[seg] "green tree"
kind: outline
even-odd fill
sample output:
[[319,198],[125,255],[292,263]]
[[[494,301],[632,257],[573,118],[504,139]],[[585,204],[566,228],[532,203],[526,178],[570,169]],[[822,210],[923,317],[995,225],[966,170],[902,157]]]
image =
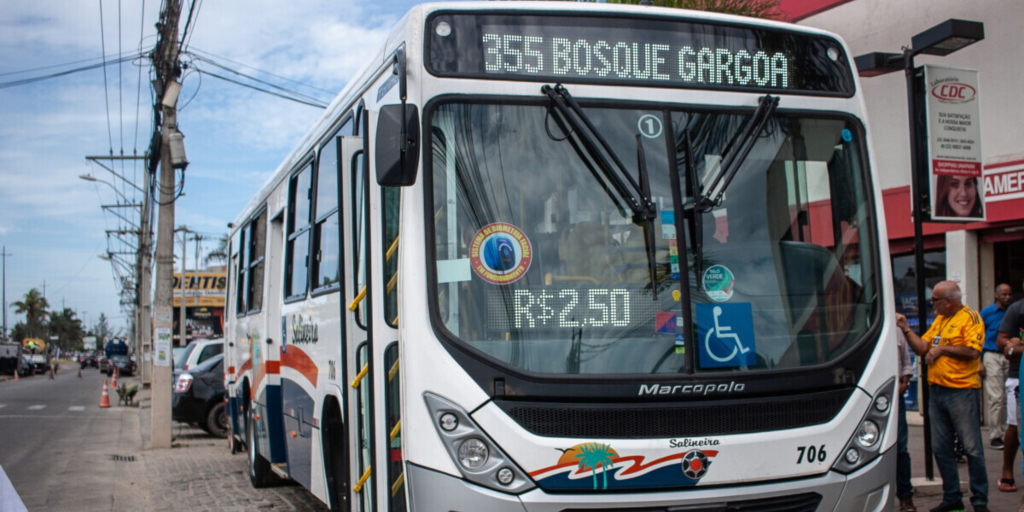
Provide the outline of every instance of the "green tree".
[[101,311],[98,321],[91,330],[94,335],[98,337],[98,343],[101,347],[114,333],[113,329],[109,325],[108,319]]
[[26,338],[31,338],[33,337],[29,332],[27,327],[25,323],[21,322],[17,322],[11,330],[10,335],[10,339],[14,341],[20,342]]
[[[654,5],[665,7],[723,13],[768,19],[781,20],[786,17],[779,7],[780,0],[653,0]],[[609,3],[638,5],[641,0],[607,0]]]
[[15,308],[15,313],[25,315],[26,320],[24,334],[28,337],[43,338],[46,332],[49,305],[45,297],[36,289],[32,288],[25,296],[23,300],[11,303],[11,307]]
[[84,335],[83,325],[80,319],[76,318],[76,314],[71,308],[66,308],[59,312],[50,312],[50,320],[49,329],[51,336],[55,335],[59,337],[58,344],[62,350],[72,350],[78,348]]
[[227,263],[229,256],[228,252],[229,246],[229,234],[225,234],[218,238],[218,245],[214,250],[207,254],[204,261],[208,265],[214,261]]

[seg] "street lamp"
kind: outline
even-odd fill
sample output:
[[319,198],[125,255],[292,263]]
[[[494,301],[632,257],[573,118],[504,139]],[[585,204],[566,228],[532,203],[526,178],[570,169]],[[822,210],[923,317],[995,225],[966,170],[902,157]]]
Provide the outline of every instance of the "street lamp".
[[[918,142],[920,137],[918,123],[918,101],[923,101],[923,86],[920,92],[915,87],[918,82],[923,80],[923,70],[914,66],[914,57],[920,54],[944,56],[984,39],[984,26],[981,22],[953,19],[949,19],[925,31],[913,36],[911,47],[903,47],[903,54],[875,52],[862,55],[854,58],[860,77],[874,77],[903,69],[905,73],[909,121],[912,207],[914,227],[914,248],[918,314],[918,334],[923,335],[926,330],[927,308],[925,298],[923,239],[923,215],[931,215],[925,209],[923,202],[927,189],[920,160]],[[924,436],[926,467],[926,477],[930,480],[934,479],[929,412],[929,391],[927,383],[927,366],[921,365],[925,382],[922,388],[922,405],[924,420]]]

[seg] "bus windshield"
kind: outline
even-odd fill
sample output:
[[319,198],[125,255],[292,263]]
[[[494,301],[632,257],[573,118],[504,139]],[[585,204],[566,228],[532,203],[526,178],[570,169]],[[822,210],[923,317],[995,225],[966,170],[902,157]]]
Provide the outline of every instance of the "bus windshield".
[[[498,362],[521,370],[545,374],[634,374],[673,373],[696,372],[753,371],[816,366],[835,360],[860,342],[879,314],[878,273],[862,128],[852,117],[788,115],[783,106],[767,122],[718,203],[700,214],[692,214],[692,184],[712,180],[740,140],[753,111],[735,112],[582,106],[587,118],[634,180],[639,180],[642,160],[658,212],[651,238],[593,159],[549,104],[447,103],[432,109],[428,173],[433,212],[433,273],[438,329],[455,343],[465,343]],[[700,264],[694,265],[694,246],[700,247]]]

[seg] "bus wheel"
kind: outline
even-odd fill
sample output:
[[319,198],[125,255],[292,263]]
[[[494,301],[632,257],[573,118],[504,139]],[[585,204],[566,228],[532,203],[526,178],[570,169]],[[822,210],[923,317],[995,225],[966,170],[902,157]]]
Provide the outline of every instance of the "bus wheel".
[[264,488],[273,485],[278,479],[271,469],[270,464],[259,452],[259,444],[255,434],[256,430],[253,410],[255,409],[251,406],[247,412],[245,424],[246,426],[246,443],[248,450],[248,469],[250,480],[254,488]]

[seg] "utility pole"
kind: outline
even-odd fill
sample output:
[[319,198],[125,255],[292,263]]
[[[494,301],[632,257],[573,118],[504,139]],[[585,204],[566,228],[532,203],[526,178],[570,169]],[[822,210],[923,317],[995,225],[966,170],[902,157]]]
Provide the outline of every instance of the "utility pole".
[[4,341],[8,341],[7,307],[6,296],[6,256],[12,256],[12,254],[6,252],[6,246],[4,246],[0,254],[2,254],[3,262],[3,331],[3,335],[2,337]]
[[152,267],[151,258],[152,252],[151,247],[152,242],[151,221],[152,214],[150,176],[147,168],[145,191],[140,223],[137,264],[138,268],[137,273],[136,316],[136,344],[137,354],[141,354],[140,369],[143,386],[148,387],[152,382],[152,303],[151,296],[152,292],[151,277]]
[[156,252],[157,279],[154,305],[155,321],[154,328],[155,338],[153,360],[151,442],[151,448],[169,448],[171,444],[171,347],[173,323],[173,253],[174,231],[175,169],[186,167],[181,133],[177,131],[176,114],[177,97],[181,87],[178,81],[181,70],[178,54],[179,49],[178,28],[182,0],[167,0],[157,27],[160,34],[156,49],[152,55],[157,78],[157,96],[162,101],[155,107],[162,110],[161,140],[160,149],[159,210]]
[[182,255],[180,281],[180,299],[179,322],[179,337],[181,346],[186,346],[188,342],[186,326],[187,321],[186,306],[186,292],[188,288],[186,279],[187,243],[187,236],[190,232],[187,226],[181,226],[177,231],[182,231]]

